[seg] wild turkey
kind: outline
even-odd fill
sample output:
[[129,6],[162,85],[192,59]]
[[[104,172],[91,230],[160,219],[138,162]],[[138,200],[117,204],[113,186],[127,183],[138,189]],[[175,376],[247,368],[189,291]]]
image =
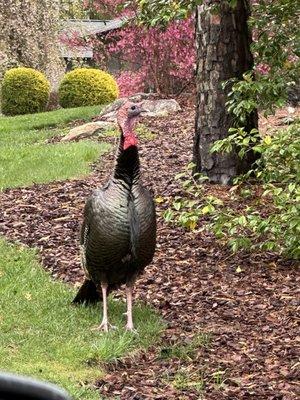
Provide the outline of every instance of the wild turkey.
[[155,251],[156,235],[156,222],[154,201],[150,193],[140,182],[140,168],[137,144],[137,139],[134,132],[134,126],[140,114],[144,111],[140,103],[127,102],[118,110],[117,119],[121,134],[113,175],[104,187],[95,191],[85,204],[84,219],[81,231],[81,241],[82,263],[86,273],[86,279],[73,302],[78,303],[89,303],[103,300],[103,319],[98,329],[108,331],[109,327],[107,315],[107,297],[111,290],[118,288],[121,284],[126,284],[127,306],[127,330],[133,330],[132,309],[132,290],[137,277],[152,260]]

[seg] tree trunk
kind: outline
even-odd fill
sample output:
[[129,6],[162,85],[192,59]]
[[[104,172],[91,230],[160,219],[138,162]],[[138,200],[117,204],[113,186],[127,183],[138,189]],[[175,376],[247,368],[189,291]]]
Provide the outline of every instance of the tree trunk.
[[[196,128],[194,146],[194,161],[196,165],[196,170],[206,174],[211,182],[229,184],[235,176],[250,169],[254,159],[251,153],[246,160],[240,160],[236,153],[226,154],[215,153],[210,155],[210,148],[216,140],[222,139],[228,135],[228,129],[233,126],[233,116],[228,113],[225,105],[230,86],[222,89],[221,83],[231,78],[242,78],[243,73],[251,69],[253,65],[253,58],[250,51],[251,37],[248,30],[247,21],[249,14],[249,5],[247,0],[237,0],[236,8],[231,8],[228,4],[228,0],[204,0],[203,4],[197,7],[196,20],[197,68],[197,99]],[[246,128],[249,132],[252,128],[257,128],[257,113],[252,114],[246,124]]]

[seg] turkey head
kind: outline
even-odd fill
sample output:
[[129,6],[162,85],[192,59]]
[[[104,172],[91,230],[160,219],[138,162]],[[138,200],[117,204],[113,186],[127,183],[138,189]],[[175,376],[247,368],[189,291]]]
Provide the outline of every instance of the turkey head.
[[125,150],[132,146],[137,146],[138,141],[134,131],[135,126],[138,120],[140,115],[148,110],[143,108],[142,103],[134,103],[127,101],[118,111],[117,116],[117,120],[121,133],[122,144],[123,150]]

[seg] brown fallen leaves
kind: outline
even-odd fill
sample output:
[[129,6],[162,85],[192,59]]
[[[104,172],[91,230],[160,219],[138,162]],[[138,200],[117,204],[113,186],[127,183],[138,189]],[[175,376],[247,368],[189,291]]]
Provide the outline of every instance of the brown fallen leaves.
[[[149,399],[255,399],[290,400],[297,399],[299,394],[299,313],[300,275],[296,267],[270,253],[233,255],[209,233],[187,233],[180,228],[167,225],[160,215],[165,206],[163,201],[158,203],[158,244],[154,261],[136,285],[135,297],[154,306],[168,323],[160,344],[148,351],[107,366],[107,375],[96,385],[105,397],[136,400]],[[84,278],[79,264],[78,233],[85,199],[94,188],[101,185],[113,167],[113,152],[103,158],[92,174],[87,179],[69,181],[9,190],[1,193],[0,232],[11,240],[18,241],[38,249],[43,264],[55,277],[74,284]],[[141,143],[140,152],[144,182],[157,196],[164,197],[176,195],[180,190],[173,178],[190,159],[193,140],[193,110],[189,109],[167,118],[149,119],[144,121],[157,136],[155,140]],[[168,349],[187,345],[194,336],[204,332],[210,335],[210,345],[196,347],[190,355],[181,359],[173,355],[168,356]],[[205,189],[227,198],[228,187],[213,186]]]

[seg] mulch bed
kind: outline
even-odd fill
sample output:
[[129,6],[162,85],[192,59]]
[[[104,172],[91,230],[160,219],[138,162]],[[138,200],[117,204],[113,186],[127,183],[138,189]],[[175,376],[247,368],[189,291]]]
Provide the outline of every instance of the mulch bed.
[[[159,345],[137,355],[107,366],[107,375],[96,384],[104,397],[136,400],[149,399],[255,399],[290,400],[299,398],[299,313],[300,276],[297,267],[271,253],[257,254],[232,254],[209,233],[192,233],[167,225],[161,217],[165,204],[157,204],[158,214],[158,244],[154,261],[137,284],[135,293],[136,298],[153,306],[163,317],[168,325]],[[85,179],[7,190],[0,194],[0,233],[13,241],[18,241],[38,249],[43,265],[55,277],[71,283],[77,283],[83,279],[78,252],[78,233],[85,199],[96,186],[101,186],[112,169],[114,157],[113,152],[103,157],[90,176]],[[173,177],[190,161],[193,141],[194,116],[191,108],[168,118],[148,119],[143,121],[157,135],[154,140],[140,143],[140,151],[144,183],[159,196],[174,196],[181,191]],[[200,332],[207,333],[211,337],[209,346],[201,347],[189,358],[182,360],[163,356],[171,346],[188,344],[194,335]],[[229,188],[215,185],[205,187],[206,192],[226,196]],[[181,388],[171,383],[180,376],[189,376],[190,385],[181,384]],[[202,382],[202,390],[198,393],[192,385],[196,382]],[[237,266],[243,271],[237,273]]]

